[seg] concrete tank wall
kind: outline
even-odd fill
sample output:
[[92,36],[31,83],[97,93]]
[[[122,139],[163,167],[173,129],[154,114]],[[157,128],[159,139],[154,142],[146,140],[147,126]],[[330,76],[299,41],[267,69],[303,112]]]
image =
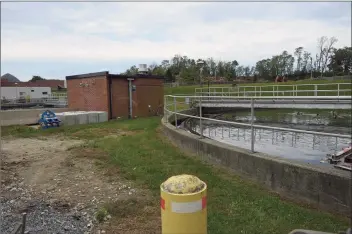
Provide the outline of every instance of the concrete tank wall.
[[95,123],[104,122],[108,121],[108,113],[103,111],[87,111],[89,112],[83,111],[73,111],[69,112],[65,112],[57,113],[57,115],[56,115],[61,122],[61,125],[65,125],[67,126],[71,125],[84,124],[88,124]]
[[[350,183],[350,172],[339,170],[332,167],[328,168],[317,165],[310,165],[306,163],[296,162],[273,156],[268,155],[261,153],[251,153],[250,151],[205,138],[202,139],[198,136],[181,129],[177,129],[169,123],[165,123],[163,118],[162,122],[164,134],[175,144],[184,150],[197,154],[204,160],[227,167],[236,174],[254,181],[279,194],[287,199],[308,204],[315,207],[332,212],[350,216],[351,206]],[[172,122],[174,118],[173,115],[168,118]]]
[[[20,125],[34,124],[38,123],[39,117],[37,117],[47,109],[19,109],[17,110],[1,110],[0,113],[1,126]],[[75,111],[78,109],[68,108],[48,108],[51,110],[55,113],[57,113],[69,111]]]

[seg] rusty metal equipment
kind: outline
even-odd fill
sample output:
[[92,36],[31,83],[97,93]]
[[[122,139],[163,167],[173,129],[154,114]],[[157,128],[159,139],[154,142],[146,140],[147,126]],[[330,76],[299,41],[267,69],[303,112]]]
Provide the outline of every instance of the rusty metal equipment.
[[334,164],[334,167],[340,169],[352,171],[352,142],[351,142],[348,147],[344,148],[340,151],[334,154],[328,154],[327,156],[327,160],[330,164]]

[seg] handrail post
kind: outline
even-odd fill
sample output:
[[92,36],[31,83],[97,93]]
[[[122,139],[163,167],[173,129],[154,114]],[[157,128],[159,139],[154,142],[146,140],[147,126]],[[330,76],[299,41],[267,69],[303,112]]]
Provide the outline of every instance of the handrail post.
[[203,132],[202,117],[202,101],[200,98],[199,107],[199,118],[200,116],[199,120],[200,130],[200,135],[202,139],[203,137]]
[[254,137],[255,139],[254,130],[254,125],[253,127],[254,123],[254,98],[251,98],[251,152],[254,153],[254,145],[255,141]]
[[167,108],[167,99],[168,101],[167,96],[165,96],[164,99],[164,115],[165,123],[169,122],[168,121]]
[[338,95],[337,95],[339,98],[340,94],[340,84],[338,82]]
[[262,96],[261,91],[262,93],[261,86],[259,86],[260,90],[258,91],[260,91],[259,96],[261,97]]
[[256,98],[257,90],[256,85],[255,87],[255,95],[254,95]]
[[176,96],[174,96],[174,108],[175,122],[175,127],[177,130],[177,107],[176,100]]
[[314,96],[317,96],[317,93],[318,89],[316,83],[314,86]]
[[271,86],[273,87],[273,91],[272,96],[275,96],[275,89],[274,91],[275,86]]
[[280,95],[279,94],[279,86],[276,86],[276,96]]

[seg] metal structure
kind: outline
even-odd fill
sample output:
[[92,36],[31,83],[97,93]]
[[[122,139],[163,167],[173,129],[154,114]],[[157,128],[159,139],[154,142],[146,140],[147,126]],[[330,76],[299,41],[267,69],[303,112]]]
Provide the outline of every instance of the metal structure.
[[251,97],[243,96],[238,97],[234,96],[196,96],[178,95],[174,98],[193,99],[196,106],[209,107],[225,107],[229,108],[234,107],[244,108],[248,107],[252,99],[254,100],[257,108],[288,108],[311,109],[351,109],[351,105],[352,97],[350,96],[283,96],[279,97],[273,96]]
[[334,154],[329,154],[327,155],[327,159],[331,164],[335,164],[335,166],[334,167],[345,170],[351,170],[352,172],[352,141],[349,146]]
[[66,107],[68,103],[67,102],[67,94],[65,93],[55,93],[57,94],[52,94],[47,97],[49,98],[44,99],[44,104],[46,105],[58,107]]
[[250,86],[221,87],[199,88],[195,88],[195,96],[232,96],[236,97],[247,96],[251,97],[274,96],[351,96],[351,83],[328,83],[326,84],[295,84],[289,85],[285,84],[281,85],[272,85]]
[[58,94],[53,94],[46,96],[48,97],[40,98],[32,98],[28,99],[24,98],[14,99],[2,99],[1,102],[1,109],[27,108],[40,107],[67,107],[67,94],[65,93],[56,93]]
[[[325,137],[331,137],[336,139],[335,148],[335,154],[329,156],[337,161],[345,157],[345,163],[347,156],[351,156],[351,145],[339,152],[337,149],[337,139],[340,138],[351,141],[351,135],[346,135],[286,128],[258,125],[254,125],[255,108],[263,102],[281,103],[286,106],[288,101],[292,104],[299,102],[309,107],[313,102],[321,106],[330,102],[330,104],[341,104],[347,106],[351,109],[351,83],[341,83],[339,84],[294,85],[245,86],[240,86],[235,88],[229,87],[208,87],[206,92],[201,88],[197,88],[195,96],[184,96],[166,95],[164,107],[164,120],[168,122],[170,115],[174,115],[175,128],[179,128],[177,123],[179,117],[194,119],[199,120],[199,134],[201,138],[206,137],[204,133],[204,121],[211,122],[211,123],[239,127],[250,129],[251,152],[255,152],[256,140],[256,130],[271,130],[274,138],[275,132],[285,132],[292,133],[292,147],[298,133],[313,135],[313,150],[316,137],[322,136]],[[203,107],[212,102],[213,106],[220,106],[226,102],[242,102],[243,106],[251,109],[251,120],[249,124],[203,117]],[[307,230],[297,230],[290,232],[293,234],[323,234],[323,232],[319,232]],[[194,109],[199,115],[187,114],[181,111]],[[337,89],[323,89],[324,85],[337,85]],[[351,229],[348,229],[346,233],[352,234]],[[231,127],[228,131],[230,138],[231,132]],[[223,127],[220,134],[224,135]],[[314,86],[313,90],[308,86]],[[351,226],[352,224],[352,215],[351,217]]]
[[141,74],[147,74],[148,72],[147,64],[139,64],[138,73]]
[[[246,108],[250,104],[252,99],[254,99],[256,103],[256,108],[288,108],[311,109],[350,109],[351,105],[352,97],[350,96],[270,96],[252,97],[242,96],[238,97],[228,96],[192,96],[195,98],[202,101],[202,107],[242,107]],[[198,105],[200,105],[198,100]]]
[[197,63],[197,65],[201,66],[200,67],[199,82],[200,85],[203,86],[202,78],[204,77],[202,77],[203,73],[203,67],[205,63],[203,60],[199,60]]
[[[262,129],[263,130],[271,130],[273,133],[273,135],[278,132],[288,132],[294,134],[308,134],[313,135],[313,149],[314,147],[314,141],[315,137],[320,136],[330,137],[335,138],[337,143],[337,138],[341,138],[349,140],[351,139],[351,135],[336,134],[323,132],[311,131],[296,129],[276,127],[271,126],[257,125],[253,123],[254,115],[255,117],[254,109],[256,108],[258,99],[256,98],[248,98],[251,100],[246,104],[247,108],[251,107],[251,123],[244,123],[229,121],[221,120],[210,118],[203,117],[202,113],[203,101],[208,97],[196,96],[184,96],[166,95],[165,97],[164,114],[168,120],[168,116],[174,114],[174,122],[177,123],[178,117],[184,117],[191,118],[199,120],[200,134],[201,137],[206,137],[203,133],[203,123],[204,121],[236,127],[249,128],[251,129],[251,151],[255,153],[255,144],[256,130]],[[194,108],[199,109],[199,115],[193,115],[181,113],[182,110],[191,109]],[[186,104],[185,101],[186,98],[194,100],[189,102],[191,104]],[[286,97],[293,101],[297,99],[297,97]],[[177,128],[179,126],[175,123],[175,127]],[[210,97],[213,98],[221,98],[219,97]],[[313,99],[317,97],[309,97]],[[229,98],[236,98],[234,97],[226,97]],[[269,96],[264,98],[270,98]]]

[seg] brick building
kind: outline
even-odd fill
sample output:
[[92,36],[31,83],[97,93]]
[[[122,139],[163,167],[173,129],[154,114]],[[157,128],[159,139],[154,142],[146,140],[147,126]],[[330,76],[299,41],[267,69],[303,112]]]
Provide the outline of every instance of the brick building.
[[3,87],[49,87],[53,90],[59,90],[65,88],[65,81],[63,80],[42,80],[23,82],[10,82],[6,79],[3,79],[0,81],[0,85]]
[[163,85],[164,77],[146,74],[128,75],[123,75],[109,74],[109,72],[96,72],[98,73],[93,73],[69,76],[66,77],[67,85],[68,104],[69,108],[77,108],[81,110],[92,111],[104,111],[108,112],[109,118],[112,119],[120,117],[123,118],[129,118],[150,116],[155,114],[157,110],[163,111],[164,99]]

